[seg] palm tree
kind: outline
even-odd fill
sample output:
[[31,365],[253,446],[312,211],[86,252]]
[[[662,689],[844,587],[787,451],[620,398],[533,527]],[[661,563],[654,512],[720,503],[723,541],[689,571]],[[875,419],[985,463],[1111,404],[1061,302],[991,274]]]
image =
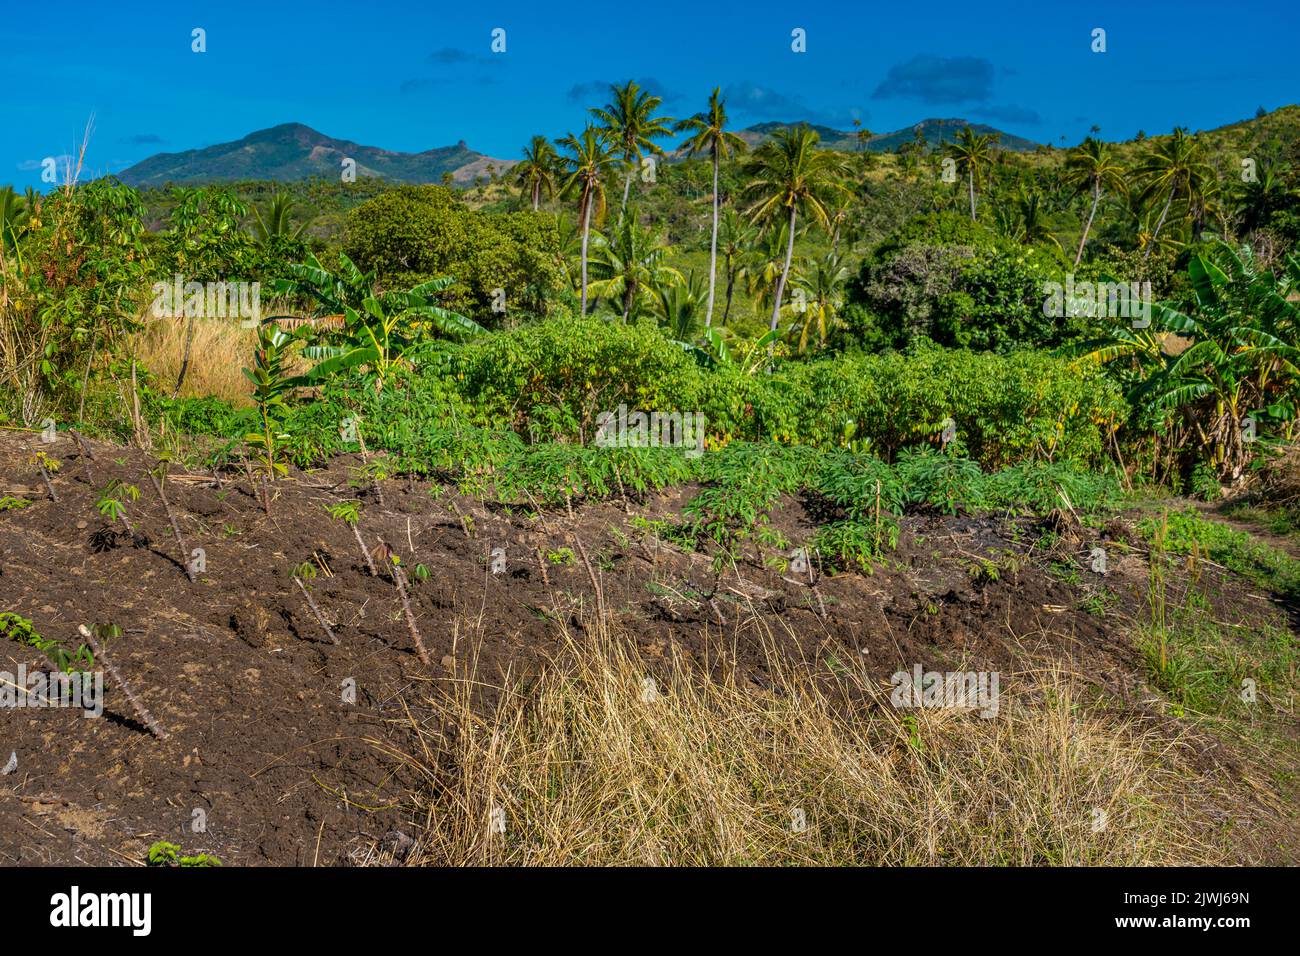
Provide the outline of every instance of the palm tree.
[[1029,245],[1040,242],[1050,243],[1060,249],[1060,243],[1050,231],[1043,208],[1042,195],[1036,190],[1027,190],[1022,183],[1017,195],[1016,206],[1019,219],[1019,240],[1022,244]]
[[803,271],[795,280],[796,286],[805,292],[805,300],[801,320],[791,327],[799,329],[797,349],[801,355],[806,351],[811,331],[817,331],[819,347],[825,345],[831,331],[837,323],[839,310],[842,304],[844,286],[850,271],[841,264],[838,256],[832,253],[816,261],[807,263]]
[[600,127],[612,148],[620,154],[626,166],[625,183],[620,211],[620,224],[627,205],[634,168],[647,151],[661,156],[665,153],[653,140],[671,135],[671,117],[655,117],[654,112],[662,103],[661,98],[641,89],[635,81],[629,80],[623,87],[611,85],[612,101],[603,108],[593,108],[589,111],[601,122]]
[[708,293],[705,323],[706,328],[711,326],[714,303],[720,199],[719,190],[719,167],[721,159],[727,158],[734,152],[742,152],[746,147],[745,142],[738,136],[726,130],[727,118],[724,101],[720,96],[720,88],[715,87],[710,96],[707,111],[676,124],[676,132],[688,132],[693,135],[684,145],[691,156],[707,151],[711,157],[713,182],[712,223]]
[[790,232],[787,221],[774,222],[759,232],[757,245],[746,255],[741,271],[745,279],[748,292],[760,312],[774,302],[781,302],[776,296],[776,288],[781,278],[785,253]]
[[732,209],[728,209],[723,218],[721,226],[721,234],[724,274],[726,278],[725,304],[721,324],[725,326],[729,316],[736,281],[745,277],[747,269],[744,258],[757,239],[757,233],[753,227]]
[[1164,196],[1165,201],[1151,241],[1146,248],[1144,259],[1149,256],[1165,223],[1172,201],[1181,193],[1191,212],[1192,207],[1203,201],[1209,184],[1213,182],[1215,172],[1203,159],[1200,144],[1195,138],[1188,137],[1182,128],[1175,128],[1171,136],[1156,143],[1148,154],[1144,162],[1134,173],[1145,182],[1144,195],[1148,198]]
[[701,324],[701,313],[705,305],[705,291],[702,279],[692,272],[684,279],[679,276],[677,281],[660,284],[654,291],[653,305],[660,324],[675,341],[690,343],[708,327]]
[[752,202],[748,213],[753,222],[777,220],[786,210],[788,234],[783,266],[776,286],[770,329],[775,330],[778,324],[781,304],[792,258],[797,217],[800,209],[814,222],[824,228],[830,227],[830,208],[837,199],[848,195],[849,191],[841,180],[847,173],[845,159],[831,151],[818,149],[819,135],[805,124],[798,127],[777,130],[770,139],[757,149],[745,172],[752,178],[743,191]]
[[632,206],[615,232],[613,239],[599,242],[590,266],[596,277],[590,282],[590,291],[594,296],[620,299],[624,323],[635,317],[659,287],[681,281],[681,273],[664,264],[670,249],[659,236],[639,224],[636,207]]
[[581,230],[581,315],[586,316],[588,289],[588,251],[592,217],[603,218],[606,206],[604,175],[617,161],[615,156],[608,150],[605,137],[593,126],[588,124],[580,137],[570,134],[560,143],[572,153],[563,160],[570,172],[562,187],[563,193],[570,196],[576,193],[579,198],[579,223]]
[[530,196],[533,212],[538,211],[542,197],[549,199],[555,194],[560,161],[557,151],[545,136],[537,135],[532,137],[529,146],[523,150],[524,159],[514,167],[513,174],[517,185]]
[[1275,174],[1273,166],[1264,167],[1261,174],[1251,181],[1243,182],[1238,186],[1234,197],[1241,230],[1248,236],[1270,223],[1273,216],[1287,205],[1288,197],[1283,181]]
[[272,196],[265,215],[255,206],[253,210],[254,216],[253,232],[260,245],[266,246],[277,238],[299,240],[312,220],[306,220],[294,227],[292,223],[292,214],[297,204],[287,193],[277,192]]
[[947,156],[955,160],[958,167],[964,171],[968,180],[970,211],[972,221],[976,220],[976,203],[975,196],[976,184],[981,178],[984,168],[992,162],[994,146],[1001,134],[975,134],[969,125],[962,129],[955,140],[945,144],[944,149]]
[[1087,191],[1092,193],[1091,208],[1083,230],[1074,262],[1075,269],[1079,265],[1103,191],[1107,189],[1120,194],[1127,192],[1123,168],[1115,161],[1110,146],[1091,136],[1069,153],[1065,164],[1064,181],[1080,193]]

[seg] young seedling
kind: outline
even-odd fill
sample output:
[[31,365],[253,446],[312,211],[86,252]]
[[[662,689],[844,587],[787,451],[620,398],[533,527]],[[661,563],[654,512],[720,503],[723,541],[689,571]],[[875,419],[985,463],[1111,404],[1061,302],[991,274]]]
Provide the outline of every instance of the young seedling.
[[304,583],[302,579],[314,580],[316,573],[316,567],[309,562],[305,562],[295,568],[292,574],[292,578],[304,597],[309,607],[322,629],[333,644],[337,645],[339,641],[314,599],[310,591]]
[[327,510],[334,519],[343,521],[351,530],[368,568],[371,576],[379,576],[370,552],[366,547],[359,531],[359,518],[360,504],[354,501],[325,506]]
[[294,337],[280,330],[275,323],[259,327],[253,368],[244,368],[243,373],[254,386],[253,397],[256,404],[260,429],[245,436],[245,444],[260,451],[262,503],[265,512],[269,517],[271,499],[269,486],[279,475],[287,475],[287,467],[278,460],[282,425],[281,420],[286,410],[286,397],[293,389],[293,380],[285,371],[284,364],[288,349]]
[[79,625],[78,629],[97,661],[114,681],[132,707],[137,717],[155,738],[165,741],[169,736],[157,723],[138,698],[133,693],[111,661],[105,658],[103,641],[119,637],[122,632],[117,625],[103,625],[97,624],[92,628],[88,628],[84,625]]
[[70,651],[56,640],[45,638],[36,631],[32,621],[12,612],[0,612],[0,635],[17,643],[24,644],[44,653],[53,665],[63,672],[70,673],[89,670],[94,666],[94,655],[84,643],[74,651]]
[[183,537],[179,524],[171,508],[164,492],[163,481],[159,477],[160,473],[165,477],[166,462],[159,462],[157,475],[153,470],[148,473],[169,521],[181,555],[181,564],[190,583],[196,583],[197,579],[194,569],[190,560],[190,552]]
[[166,841],[158,841],[151,845],[147,853],[147,862],[150,867],[219,867],[223,865],[221,860],[214,855],[203,853],[192,855],[184,855],[180,845]]
[[123,503],[123,499],[134,501],[138,500],[140,493],[138,488],[132,485],[127,485],[114,478],[106,488],[97,502],[96,506],[99,513],[111,522],[120,521],[134,540],[135,530],[129,519],[126,509]]
[[375,550],[375,557],[382,563],[389,567],[394,585],[399,595],[408,629],[416,647],[419,658],[426,665],[430,663],[430,657],[419,633],[408,597],[409,583],[398,556],[382,538],[377,538],[378,545]]
[[50,457],[42,451],[32,455],[32,461],[38,469],[51,501],[55,502],[59,501],[51,480],[51,475],[58,472],[61,463],[56,459]]

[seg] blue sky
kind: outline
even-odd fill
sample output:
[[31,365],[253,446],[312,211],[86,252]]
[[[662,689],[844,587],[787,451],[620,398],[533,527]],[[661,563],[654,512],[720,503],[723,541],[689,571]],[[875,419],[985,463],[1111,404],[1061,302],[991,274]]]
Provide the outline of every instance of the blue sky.
[[[634,77],[665,97],[664,111],[679,117],[699,111],[713,86],[723,86],[736,125],[797,118],[848,128],[855,117],[876,132],[892,131],[927,117],[966,117],[1041,142],[1077,142],[1096,123],[1106,138],[1219,126],[1297,100],[1295,53],[1300,16],[1295,0],[1266,0],[1241,6],[1206,2],[952,3],[936,0],[823,4],[723,3],[633,0],[591,5],[318,0],[314,2],[114,3],[10,4],[0,27],[0,80],[6,93],[5,121],[0,126],[0,182],[39,186],[39,160],[69,153],[94,116],[87,163],[92,175],[115,171],[162,150],[172,152],[232,140],[256,129],[297,120],[332,136],[395,150],[418,151],[461,141],[489,155],[513,159],[531,134],[559,135],[583,125],[586,106],[602,104],[607,83]],[[192,53],[191,30],[206,30],[207,53]],[[506,30],[506,53],[491,53],[492,29]],[[806,53],[791,52],[791,30],[806,30]],[[1106,53],[1091,52],[1093,28],[1106,29]]]

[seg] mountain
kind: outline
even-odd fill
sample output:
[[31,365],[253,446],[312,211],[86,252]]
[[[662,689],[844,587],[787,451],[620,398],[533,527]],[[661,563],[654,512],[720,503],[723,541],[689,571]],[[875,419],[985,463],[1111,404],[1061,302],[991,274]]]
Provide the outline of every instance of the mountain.
[[182,152],[156,154],[120,172],[117,177],[130,185],[144,187],[175,183],[248,180],[294,181],[313,176],[340,177],[344,158],[355,159],[357,175],[405,183],[436,183],[448,171],[458,183],[465,184],[486,173],[489,163],[502,172],[514,162],[494,159],[469,149],[464,142],[416,153],[396,152],[335,139],[299,123],[288,123],[248,134],[240,140]]
[[[968,125],[978,134],[1000,134],[999,145],[1011,151],[1032,151],[1038,147],[1038,143],[996,129],[985,124],[971,123],[964,119],[936,119],[932,118],[893,132],[874,135],[866,141],[866,149],[875,152],[892,150],[914,139],[916,132],[920,131],[926,142],[932,147],[955,139],[961,129]],[[823,145],[828,148],[845,151],[861,150],[856,131],[843,131],[815,124],[808,124],[820,137]],[[767,122],[747,127],[737,134],[752,146],[769,137],[773,132],[797,124],[781,122]]]

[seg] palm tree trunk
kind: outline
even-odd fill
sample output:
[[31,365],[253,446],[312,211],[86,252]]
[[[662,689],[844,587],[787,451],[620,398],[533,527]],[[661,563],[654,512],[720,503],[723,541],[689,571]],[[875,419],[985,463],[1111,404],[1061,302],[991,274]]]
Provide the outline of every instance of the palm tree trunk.
[[725,326],[729,317],[729,313],[732,303],[735,275],[729,268],[728,273],[727,289],[726,287],[724,312],[720,324]]
[[590,193],[584,196],[582,212],[583,230],[581,248],[581,304],[580,315],[585,317],[587,309],[587,289],[588,279],[587,260],[590,217]]
[[1081,259],[1086,241],[1090,231],[1098,205],[1100,197],[1100,182],[1094,183],[1094,197],[1089,216],[1084,228],[1074,263],[1074,267],[1077,268]]
[[971,220],[976,222],[976,215],[975,196],[973,184],[973,167],[968,167],[968,184]]
[[630,155],[626,160],[628,164],[628,169],[625,178],[625,187],[623,193],[620,209],[619,223],[621,226],[630,194],[630,186],[632,178],[633,169]]
[[713,147],[713,185],[712,234],[710,252],[710,266],[708,296],[706,312],[706,328],[710,328],[714,306],[716,273],[717,245],[719,222],[719,157],[716,142]]
[[532,197],[532,208],[534,212],[537,212],[539,208],[540,194],[540,181],[538,181],[533,184]]
[[1149,258],[1151,252],[1155,245],[1166,218],[1175,190],[1172,186],[1152,237],[1144,253],[1143,259],[1144,261]]
[[[791,265],[795,231],[796,213],[797,208],[792,202],[790,211],[789,226],[789,232],[783,269],[779,277],[775,292],[774,305],[770,326],[771,331],[777,329],[779,320],[779,313],[782,303],[784,290]],[[774,342],[769,347],[769,355],[774,350]]]

